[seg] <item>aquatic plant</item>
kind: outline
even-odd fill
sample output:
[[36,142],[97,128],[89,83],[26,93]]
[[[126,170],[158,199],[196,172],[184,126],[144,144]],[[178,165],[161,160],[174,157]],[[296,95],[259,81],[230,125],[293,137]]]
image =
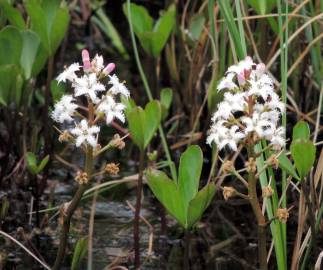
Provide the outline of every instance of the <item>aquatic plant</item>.
[[73,63],[62,72],[57,78],[58,83],[70,83],[73,90],[72,95],[63,95],[55,105],[51,115],[54,121],[62,124],[62,128],[56,128],[60,134],[58,138],[60,142],[65,142],[72,144],[81,149],[85,159],[84,167],[76,173],[75,178],[79,185],[77,190],[70,202],[64,204],[61,210],[62,224],[60,235],[60,241],[56,259],[53,269],[60,269],[64,256],[67,242],[71,219],[90,181],[97,173],[93,171],[94,159],[100,154],[112,147],[120,146],[120,143],[113,139],[103,147],[99,143],[100,127],[99,125],[103,123],[108,125],[115,119],[125,123],[124,111],[125,107],[120,101],[121,97],[127,98],[131,95],[124,83],[119,81],[116,75],[110,75],[115,68],[115,63],[104,64],[103,56],[95,55],[91,61],[88,50],[82,50],[82,66],[78,63]]

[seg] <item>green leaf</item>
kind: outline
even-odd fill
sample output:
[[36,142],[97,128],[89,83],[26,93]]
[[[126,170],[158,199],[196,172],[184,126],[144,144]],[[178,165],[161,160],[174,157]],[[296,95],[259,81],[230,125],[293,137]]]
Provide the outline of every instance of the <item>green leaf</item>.
[[170,5],[167,11],[163,13],[157,21],[154,27],[153,32],[157,34],[156,38],[154,39],[153,46],[152,50],[153,56],[157,57],[160,53],[161,51],[164,47],[174,27],[175,23],[175,18],[176,12],[175,5],[173,4],[171,5]]
[[30,79],[30,78],[32,74],[32,69],[34,65],[34,61],[35,61],[38,49],[40,44],[40,40],[37,34],[29,30],[25,30],[27,31],[22,31],[21,34],[23,42],[23,47],[21,56],[20,61],[21,66],[24,72],[24,76],[26,80]]
[[199,182],[202,168],[203,160],[203,155],[201,150],[199,146],[193,145],[188,148],[182,155],[180,159],[179,170],[179,178],[178,183],[179,191],[183,199],[184,203],[188,206],[188,204],[195,196],[198,191]]
[[203,159],[202,152],[199,146],[190,146],[182,155],[180,160],[179,177],[179,182],[172,181],[164,172],[152,169],[148,169],[146,172],[146,176],[149,187],[160,202],[164,205],[167,210],[185,229],[189,229],[199,220],[203,213],[210,203],[215,193],[215,185],[212,183],[203,188],[199,193],[198,189]]
[[168,176],[163,172],[158,170],[150,169],[146,171],[147,181],[150,188],[156,197],[164,206],[171,215],[184,227],[186,227],[186,212],[182,198],[180,194],[174,181],[168,178]]
[[169,109],[172,102],[173,96],[173,92],[171,88],[163,88],[160,93],[160,101],[162,109],[162,119],[163,119],[167,118]]
[[197,13],[198,14],[194,14],[190,20],[189,28],[189,32],[191,37],[195,41],[199,40],[200,36],[205,25],[205,18],[203,14]]
[[300,180],[300,178],[297,173],[294,167],[290,161],[287,157],[285,153],[281,153],[278,158],[279,162],[279,165],[281,169],[285,171],[290,175],[295,178],[295,179]]
[[37,169],[37,173],[40,173],[44,168],[47,164],[49,160],[49,156],[48,154],[45,158],[44,157],[38,166]]
[[312,141],[307,140],[297,139],[297,141],[292,143],[290,148],[292,156],[294,160],[298,173],[300,176],[301,180],[309,173],[314,163],[315,159],[316,149]]
[[72,262],[71,266],[71,270],[74,270],[78,269],[82,261],[82,260],[86,254],[88,245],[88,239],[87,237],[83,237],[78,240],[75,246],[73,254]]
[[51,83],[51,87],[50,87],[53,100],[54,103],[58,102],[62,96],[63,96],[66,91],[66,85],[63,83],[57,84],[59,83],[55,80],[52,80]]
[[272,11],[275,6],[276,6],[277,2],[276,0],[247,0],[247,2],[257,13],[257,14],[261,15],[265,15],[267,13]]
[[1,65],[0,68],[0,104],[1,104],[6,106],[12,102],[16,102],[16,104],[19,104],[22,88],[22,80],[20,74],[19,76],[20,71],[19,67],[16,65]]
[[[153,20],[151,16],[149,14],[147,10],[147,9],[142,6],[137,5],[133,3],[130,4],[131,19],[135,34],[137,35],[144,32],[148,31],[152,31],[153,24]],[[127,5],[125,2],[123,5],[123,9],[124,13],[127,17],[129,16],[128,12]]]
[[12,26],[14,26],[22,30],[26,28],[25,23],[23,18],[19,11],[8,3],[6,0],[0,0],[0,6],[4,11],[6,17]]
[[92,16],[91,18],[99,27],[111,41],[120,54],[124,56],[125,60],[126,59],[130,58],[124,46],[120,35],[117,30],[112,23],[110,19],[106,14],[102,8],[98,8],[95,12],[97,16]]
[[136,145],[143,151],[148,145],[156,131],[160,123],[161,119],[161,110],[160,103],[154,100],[149,102],[146,106],[144,111],[141,107],[135,107],[129,112],[127,116],[129,124],[129,129],[133,140]]
[[188,228],[192,227],[201,217],[203,213],[207,208],[211,202],[214,196],[216,187],[214,183],[210,183],[198,192],[194,199],[190,201],[188,209],[188,213],[187,224]]
[[18,29],[14,27],[10,26],[7,26],[1,30],[0,33],[0,65],[4,65],[11,64],[19,65],[20,64],[20,60],[22,49],[22,38]]
[[35,154],[31,152],[27,152],[26,155],[27,167],[32,174],[37,174],[37,162]]
[[310,129],[308,123],[304,121],[299,121],[293,128],[293,133],[292,137],[293,142],[295,142],[299,139],[308,140],[310,139]]
[[[175,5],[171,5],[166,12],[163,12],[153,27],[153,20],[146,9],[143,7],[132,3],[130,4],[131,18],[132,24],[134,31],[146,53],[147,53],[155,57],[159,55],[161,51],[164,47],[175,24],[175,16],[176,12]],[[126,2],[123,6],[123,10],[126,16],[129,18]]]
[[241,59],[245,58],[245,55],[243,47],[241,40],[242,40],[242,37],[240,36],[238,28],[235,22],[233,14],[231,4],[230,6],[230,1],[218,1],[219,7],[228,28],[229,32],[234,44],[238,58]]
[[35,0],[28,0],[25,5],[28,14],[30,18],[32,23],[31,28],[33,30],[38,34],[42,44],[46,50],[49,56],[53,55],[57,49],[66,32],[68,25],[69,20],[69,16],[68,9],[65,3],[58,0],[45,0],[40,3],[39,1]]

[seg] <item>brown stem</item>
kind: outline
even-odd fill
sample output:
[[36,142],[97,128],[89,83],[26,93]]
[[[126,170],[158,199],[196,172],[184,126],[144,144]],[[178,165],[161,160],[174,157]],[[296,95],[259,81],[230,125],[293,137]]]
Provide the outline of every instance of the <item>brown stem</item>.
[[[59,270],[63,261],[65,253],[68,237],[70,226],[71,219],[81,199],[83,194],[86,190],[87,184],[83,184],[78,186],[78,188],[72,200],[69,204],[66,211],[63,212],[63,222],[61,230],[60,241],[60,242],[55,262],[53,267],[52,270]],[[87,149],[85,165],[85,171],[89,177],[91,176],[93,164],[93,151],[92,147],[88,146]]]
[[140,269],[140,242],[139,227],[139,223],[141,204],[141,199],[143,183],[142,182],[143,178],[144,160],[144,150],[140,150],[139,170],[138,182],[137,184],[136,205],[134,221],[134,228],[133,235],[134,243],[135,263],[135,268],[136,270]]
[[[257,219],[258,227],[258,251],[260,270],[268,270],[267,264],[267,260],[266,239],[266,221],[261,209],[260,202],[259,204],[257,193],[257,179],[254,172],[250,171],[248,174],[248,194],[250,203],[254,213]],[[251,157],[255,159],[256,155],[253,148],[253,143],[250,143],[247,149],[248,151],[248,157],[251,158]]]

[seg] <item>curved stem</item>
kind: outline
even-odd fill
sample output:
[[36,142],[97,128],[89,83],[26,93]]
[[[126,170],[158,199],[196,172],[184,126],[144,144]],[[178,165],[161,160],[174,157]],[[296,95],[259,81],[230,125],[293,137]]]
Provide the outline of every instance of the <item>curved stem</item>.
[[140,150],[139,170],[138,181],[137,185],[136,204],[134,222],[134,230],[133,234],[134,242],[135,264],[135,270],[140,269],[140,242],[139,227],[141,204],[141,199],[143,184],[143,180],[144,160],[144,150]]

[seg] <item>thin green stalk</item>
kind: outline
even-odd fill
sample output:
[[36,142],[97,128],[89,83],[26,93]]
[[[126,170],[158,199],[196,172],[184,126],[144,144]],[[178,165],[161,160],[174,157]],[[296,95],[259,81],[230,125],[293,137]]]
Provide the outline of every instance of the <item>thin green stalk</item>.
[[[130,31],[131,38],[136,62],[145,90],[149,100],[153,100],[153,97],[145,74],[141,63],[140,59],[136,42],[135,36],[132,25],[131,12],[130,5],[131,1],[127,0],[128,20]],[[161,138],[164,151],[165,151],[166,157],[167,158],[171,173],[172,177],[174,181],[177,181],[177,174],[176,169],[171,157],[167,143],[165,134],[161,125],[158,129],[159,130],[159,134]]]
[[245,37],[243,25],[241,9],[240,4],[240,0],[235,0],[236,12],[237,12],[238,22],[239,31],[241,40],[241,44],[243,52],[245,56],[247,55],[247,51]]
[[[286,21],[285,34],[283,31],[283,18],[282,11],[281,0],[277,0],[277,6],[279,15],[278,20],[280,40],[280,57],[281,79],[281,84],[282,100],[286,105],[287,101],[287,82],[288,60],[288,5],[288,1],[285,2],[285,23]],[[282,234],[284,246],[284,250],[287,251],[287,243],[286,239],[287,231],[286,224],[282,224]],[[283,169],[282,174],[282,193],[286,189],[287,181],[287,176],[285,171]],[[286,129],[287,120],[285,111],[282,116],[282,126]],[[286,209],[286,196],[284,196],[281,203],[282,207]]]

